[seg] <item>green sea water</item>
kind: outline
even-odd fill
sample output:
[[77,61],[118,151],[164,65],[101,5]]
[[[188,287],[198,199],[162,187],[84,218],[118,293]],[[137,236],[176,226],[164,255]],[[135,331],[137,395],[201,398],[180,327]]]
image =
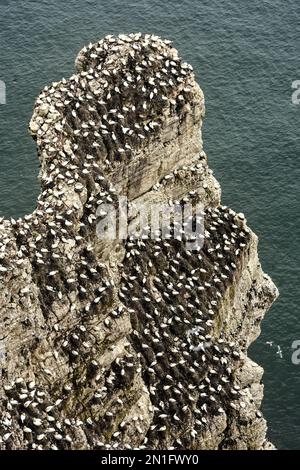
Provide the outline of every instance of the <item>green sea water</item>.
[[[291,100],[293,80],[300,80],[300,3],[296,0],[187,0],[167,2],[146,0],[119,2],[115,0],[100,0],[36,1],[0,0],[0,80],[5,81],[7,105],[0,105],[0,216],[15,217],[32,212],[39,189],[37,180],[38,162],[34,143],[26,131],[31,116],[34,100],[44,86],[73,73],[75,56],[84,44],[101,39],[104,35],[139,31],[153,33],[172,39],[184,59],[193,65],[199,82],[205,93],[207,112],[204,128],[204,141],[210,164],[222,186],[224,203],[246,214],[249,224],[260,238],[259,253],[264,270],[272,276],[282,294],[263,322],[261,336],[250,349],[251,357],[264,367],[265,396],[262,409],[269,423],[269,437],[278,448],[291,449],[300,448],[300,367],[291,363],[292,342],[300,338],[300,290],[298,286],[300,258],[300,227],[298,208],[300,194],[300,105],[293,105]],[[282,348],[283,358],[276,353],[278,344]],[[267,345],[266,341],[273,341],[274,346]]]

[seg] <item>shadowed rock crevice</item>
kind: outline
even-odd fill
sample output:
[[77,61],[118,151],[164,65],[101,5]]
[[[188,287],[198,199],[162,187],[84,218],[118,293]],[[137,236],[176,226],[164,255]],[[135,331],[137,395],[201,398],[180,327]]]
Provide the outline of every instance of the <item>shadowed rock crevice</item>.
[[[30,129],[37,144],[41,167],[40,175],[41,191],[35,211],[21,220],[0,220],[0,358],[1,372],[0,401],[0,447],[4,449],[75,449],[118,448],[259,449],[271,447],[266,438],[266,423],[259,410],[263,394],[262,369],[247,358],[247,347],[257,337],[261,320],[277,295],[276,287],[262,271],[257,255],[257,238],[247,226],[244,216],[220,204],[220,188],[209,167],[202,147],[201,128],[205,110],[203,94],[195,80],[191,66],[183,62],[170,42],[151,35],[132,34],[128,36],[108,37],[83,49],[76,60],[76,74],[44,89],[36,101]],[[106,216],[96,211],[103,203],[117,207],[119,196],[127,195],[129,202],[141,203],[150,208],[152,204],[196,202],[204,204],[205,243],[195,251],[188,251],[184,240],[162,238],[158,232],[156,239],[99,240],[96,231],[97,224]]]

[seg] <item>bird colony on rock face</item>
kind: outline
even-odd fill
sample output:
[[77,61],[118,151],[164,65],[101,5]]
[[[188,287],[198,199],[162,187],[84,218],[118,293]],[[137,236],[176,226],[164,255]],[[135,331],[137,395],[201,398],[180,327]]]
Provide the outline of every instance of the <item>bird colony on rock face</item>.
[[[42,190],[36,211],[21,221],[13,221],[20,249],[32,258],[37,283],[43,286],[43,298],[46,304],[45,313],[53,300],[63,301],[64,294],[76,290],[77,284],[83,297],[88,297],[84,291],[86,280],[96,281],[102,270],[95,265],[91,267],[91,259],[85,264],[87,258],[93,258],[92,249],[88,243],[90,231],[95,229],[97,207],[102,204],[113,203],[116,194],[104,178],[105,170],[118,161],[131,158],[132,151],[144,145],[158,132],[164,110],[176,113],[184,113],[184,105],[189,102],[191,67],[181,61],[169,42],[154,36],[143,36],[139,34],[114,38],[110,36],[83,50],[81,57],[81,67],[88,63],[87,69],[69,79],[45,88],[36,103],[38,116],[32,128],[41,154],[46,156],[46,166],[41,172]],[[66,204],[64,199],[69,188],[80,194],[87,192],[87,199],[82,209],[80,199],[71,205]],[[73,264],[66,279],[66,268],[72,259]],[[77,262],[74,271],[74,257]],[[84,214],[79,218],[81,209]]]
[[[4,285],[7,274],[26,260],[30,260],[32,281],[38,289],[40,306],[50,335],[54,335],[54,356],[68,363],[69,373],[64,382],[52,383],[52,371],[45,368],[41,371],[46,380],[28,379],[29,374],[10,380],[4,373],[1,401],[0,448],[52,449],[93,448],[178,448],[193,447],[213,416],[237,413],[242,403],[242,393],[233,378],[233,371],[241,360],[235,344],[227,342],[216,319],[223,293],[241,268],[241,259],[248,248],[250,236],[242,219],[225,207],[207,209],[205,213],[205,234],[203,247],[195,252],[187,251],[184,241],[172,239],[162,240],[158,232],[156,240],[126,240],[124,263],[119,267],[120,285],[116,285],[107,265],[97,253],[96,225],[99,219],[96,215],[98,205],[116,203],[118,194],[105,175],[122,162],[129,161],[155,138],[163,126],[165,115],[183,117],[192,109],[194,97],[191,86],[194,82],[192,67],[181,60],[170,42],[151,35],[132,34],[115,37],[110,36],[83,49],[77,60],[78,74],[45,88],[36,102],[35,114],[30,127],[38,146],[41,163],[41,191],[35,212],[20,220],[0,221],[0,282]],[[131,328],[124,343],[123,351],[107,365],[98,363],[99,351],[104,346],[98,335],[103,331],[114,329],[115,322],[126,315],[130,317]],[[133,390],[138,380],[142,380],[149,393],[149,414],[153,417],[148,425],[141,410],[127,420],[123,410],[130,408],[133,398],[127,390]],[[55,321],[55,313],[67,307],[74,320],[70,329]],[[113,354],[114,346],[103,344]],[[75,396],[83,397],[77,404]]]
[[186,250],[184,242],[172,239],[163,240],[158,236],[156,240],[128,240],[125,267],[120,295],[122,300],[130,312],[133,329],[131,340],[141,362],[144,380],[149,388],[154,411],[154,418],[144,443],[152,447],[160,447],[185,448],[190,446],[191,440],[196,439],[213,415],[223,414],[228,407],[235,409],[235,400],[240,398],[239,386],[234,383],[232,369],[236,368],[240,355],[233,342],[228,344],[222,337],[222,331],[215,331],[219,305],[226,288],[239,268],[240,258],[250,238],[237,216],[225,207],[213,208],[205,212],[205,240],[203,248],[193,252]]

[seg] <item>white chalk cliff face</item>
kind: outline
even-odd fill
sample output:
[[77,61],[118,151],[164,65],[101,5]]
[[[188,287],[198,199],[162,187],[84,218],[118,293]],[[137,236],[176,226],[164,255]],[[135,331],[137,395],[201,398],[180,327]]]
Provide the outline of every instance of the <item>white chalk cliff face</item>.
[[[36,101],[30,129],[37,145],[41,166],[40,177],[41,191],[35,212],[17,221],[0,219],[0,449],[131,449],[257,449],[272,448],[266,437],[267,425],[259,410],[263,396],[262,368],[247,357],[247,348],[259,334],[261,320],[277,295],[277,290],[269,277],[263,273],[257,256],[257,238],[247,226],[243,216],[220,204],[220,187],[209,168],[202,144],[201,129],[205,109],[203,94],[195,80],[191,66],[182,62],[171,43],[149,35],[133,34],[128,36],[108,37],[82,50],[76,60],[76,75],[45,88]],[[96,235],[97,207],[103,203],[116,204],[119,195],[126,195],[131,202],[140,202],[150,207],[155,202],[202,202],[205,207],[205,237],[202,250],[188,252],[184,242],[174,239],[102,241]]]

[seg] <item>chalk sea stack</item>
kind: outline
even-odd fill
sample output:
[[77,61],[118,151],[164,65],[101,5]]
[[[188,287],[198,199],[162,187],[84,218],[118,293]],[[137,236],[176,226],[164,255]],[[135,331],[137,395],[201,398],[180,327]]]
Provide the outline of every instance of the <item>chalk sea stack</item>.
[[[263,397],[262,368],[247,357],[247,349],[260,333],[260,322],[278,294],[272,281],[261,269],[257,252],[257,236],[248,228],[244,216],[222,205],[220,187],[208,165],[200,132],[205,110],[203,93],[195,80],[192,67],[182,61],[170,41],[139,33],[105,38],[84,48],[77,57],[75,75],[44,88],[35,104],[30,131],[36,142],[40,164],[41,190],[34,213],[17,220],[0,219],[0,449],[269,449],[273,447],[266,437],[267,424],[259,409]],[[189,251],[184,242],[177,239],[131,239],[104,241],[97,236],[97,208],[102,204],[116,204],[119,196],[126,196],[130,202],[139,202],[149,207],[154,203],[197,201],[205,206],[205,238],[201,250]]]

